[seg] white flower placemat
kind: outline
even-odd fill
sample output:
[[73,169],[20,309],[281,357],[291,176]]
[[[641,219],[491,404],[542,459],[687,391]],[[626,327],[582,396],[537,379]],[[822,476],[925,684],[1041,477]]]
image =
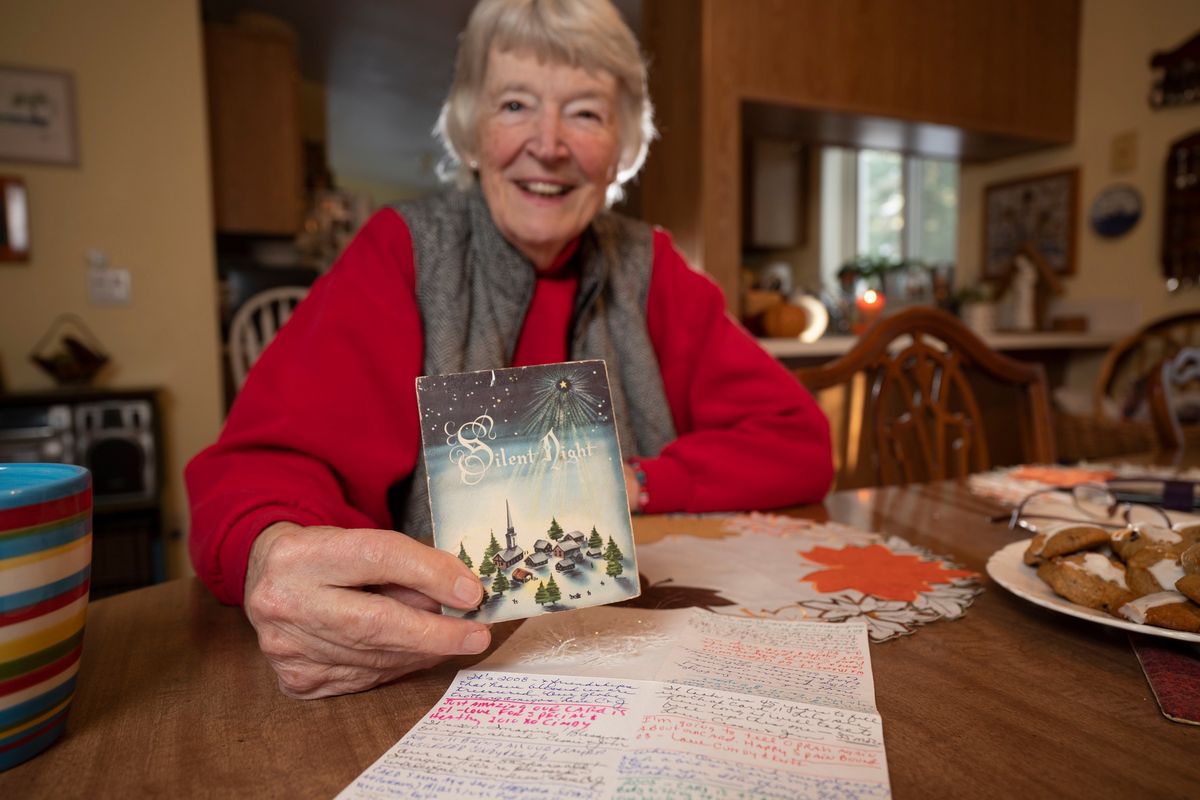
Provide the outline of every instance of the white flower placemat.
[[716,613],[761,618],[822,620],[832,622],[863,619],[874,642],[914,633],[919,627],[941,619],[961,617],[981,589],[978,575],[895,536],[889,537],[844,525],[757,513],[722,517],[719,524],[724,535],[717,539],[684,535],[690,518],[676,518],[680,532],[638,547],[638,563],[642,578],[642,596],[623,605],[644,608],[703,607]]
[[1020,465],[1001,468],[968,476],[967,483],[969,490],[976,495],[990,498],[1011,506],[1018,504],[1023,498],[1038,490],[1057,487],[1067,487],[1082,483],[1102,482],[1114,478],[1155,478],[1199,481],[1200,469],[1192,468],[1181,470],[1170,467],[1121,463],[1097,463],[1081,462],[1075,466],[1053,465]]

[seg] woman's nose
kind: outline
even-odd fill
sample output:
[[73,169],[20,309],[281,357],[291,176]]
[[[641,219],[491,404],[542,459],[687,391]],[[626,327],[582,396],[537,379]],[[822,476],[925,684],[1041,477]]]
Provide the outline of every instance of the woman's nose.
[[529,143],[529,149],[532,155],[542,161],[550,161],[565,157],[567,150],[563,135],[561,116],[556,111],[548,110],[538,116],[535,129]]

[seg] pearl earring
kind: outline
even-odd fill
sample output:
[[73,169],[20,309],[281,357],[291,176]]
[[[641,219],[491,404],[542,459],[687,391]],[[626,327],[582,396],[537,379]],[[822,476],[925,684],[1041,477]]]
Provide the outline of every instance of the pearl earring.
[[478,161],[474,159],[470,159],[468,163],[469,168],[474,171],[478,169]]

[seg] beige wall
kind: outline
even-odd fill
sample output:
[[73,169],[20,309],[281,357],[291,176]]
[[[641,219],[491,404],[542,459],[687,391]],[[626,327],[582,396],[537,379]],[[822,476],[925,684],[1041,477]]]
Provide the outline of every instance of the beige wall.
[[[101,382],[110,387],[162,386],[166,456],[166,530],[185,531],[187,510],[180,475],[185,461],[217,435],[221,418],[218,341],[199,3],[189,0],[0,0],[0,52],[4,63],[66,71],[74,75],[81,160],[76,168],[0,161],[0,173],[22,176],[30,194],[33,259],[25,265],[0,265],[0,359],[11,390],[48,388],[52,381],[28,362],[27,355],[60,312],[78,313],[113,358]],[[131,271],[133,301],[126,307],[91,306],[87,298],[84,256],[89,248],[104,249],[113,265]],[[172,576],[186,572],[185,550],[178,541],[169,547],[168,566]]]
[[429,192],[425,189],[379,181],[373,178],[335,172],[334,177],[338,188],[366,198],[368,205],[372,208],[380,207],[421,196]]
[[[1162,180],[1168,143],[1200,128],[1200,104],[1153,111],[1146,102],[1153,76],[1148,63],[1153,52],[1172,49],[1200,30],[1200,3],[1195,0],[1086,0],[1083,4],[1076,138],[1073,145],[984,166],[964,167],[961,174],[961,211],[958,252],[960,282],[973,280],[980,273],[983,187],[992,182],[1077,166],[1080,170],[1079,223],[1076,241],[1076,275],[1067,281],[1066,299],[1072,306],[1097,308],[1092,328],[1132,330],[1145,320],[1200,306],[1200,288],[1186,288],[1170,296],[1165,289],[1159,262],[1162,215]],[[1100,190],[1115,182],[1133,183],[1143,197],[1143,218],[1132,231],[1119,239],[1102,239],[1088,225],[1089,208]],[[1131,171],[1115,172],[1109,166],[1114,137],[1132,131],[1137,137],[1136,165]]]

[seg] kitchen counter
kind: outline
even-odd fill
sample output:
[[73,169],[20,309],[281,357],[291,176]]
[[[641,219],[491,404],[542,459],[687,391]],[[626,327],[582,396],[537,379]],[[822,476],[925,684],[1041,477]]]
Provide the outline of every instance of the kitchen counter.
[[[982,335],[982,339],[992,348],[1001,351],[1070,351],[1107,349],[1122,336],[1117,332],[1109,331],[1091,332],[995,332]],[[759,342],[769,353],[782,361],[829,359],[843,355],[855,344],[859,337],[847,335],[833,335],[823,337],[814,342],[802,342],[795,338],[759,338]]]

